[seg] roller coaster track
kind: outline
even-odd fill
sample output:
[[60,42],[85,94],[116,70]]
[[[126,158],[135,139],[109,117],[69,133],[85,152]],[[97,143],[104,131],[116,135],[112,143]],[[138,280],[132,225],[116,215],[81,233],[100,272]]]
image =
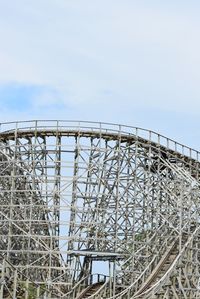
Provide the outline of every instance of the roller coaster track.
[[102,286],[104,285],[104,282],[99,282],[92,284],[87,287],[80,295],[80,296],[77,297],[77,299],[84,299],[89,298],[94,294],[99,291]]
[[[180,236],[178,235],[171,244],[172,245],[167,246],[166,250],[153,270],[150,274],[145,280],[141,277],[147,272],[145,270],[140,277],[131,285],[121,292],[111,297],[106,296],[106,289],[111,282],[111,279],[105,283],[98,283],[92,284],[85,288],[82,292],[76,299],[116,299],[143,299],[152,298],[156,293],[165,298],[165,294],[163,288],[162,290],[163,285],[167,284],[169,277],[176,267],[177,264],[181,259],[185,251],[189,245],[196,233],[198,232],[199,228],[197,227],[196,229],[192,228],[192,236],[182,233],[181,240],[182,245],[180,249]],[[183,180],[187,181],[192,187],[199,186],[199,182],[194,178],[191,175],[188,171],[183,168],[173,164],[161,158],[164,164],[174,172],[177,176]],[[144,280],[144,282],[139,288],[136,292],[133,291],[139,280]]]
[[169,248],[161,259],[160,261],[151,274],[146,280],[145,282],[138,291],[134,294],[133,298],[143,298],[143,293],[150,291],[153,286],[160,280],[169,269],[172,264],[177,257],[179,252],[179,248],[178,237],[176,240]]
[[[199,271],[200,259],[200,224],[200,153],[152,131],[123,126],[81,122],[77,123],[60,121],[46,122],[34,121],[30,122],[0,125],[0,188],[2,192],[1,198],[0,221],[1,228],[0,269],[0,298],[31,298],[98,299],[200,299],[198,290],[200,279]],[[104,274],[109,272],[109,276],[93,272],[97,265],[96,262],[105,262]]]

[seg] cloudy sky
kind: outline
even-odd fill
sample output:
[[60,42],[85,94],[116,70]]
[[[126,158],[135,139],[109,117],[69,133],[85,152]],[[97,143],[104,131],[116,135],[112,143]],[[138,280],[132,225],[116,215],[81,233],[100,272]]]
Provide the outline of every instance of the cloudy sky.
[[200,6],[200,1],[190,0],[170,0],[166,1],[154,0],[72,0],[0,0],[0,122],[11,120],[40,119],[77,119],[120,123],[152,129],[197,149],[200,148]]

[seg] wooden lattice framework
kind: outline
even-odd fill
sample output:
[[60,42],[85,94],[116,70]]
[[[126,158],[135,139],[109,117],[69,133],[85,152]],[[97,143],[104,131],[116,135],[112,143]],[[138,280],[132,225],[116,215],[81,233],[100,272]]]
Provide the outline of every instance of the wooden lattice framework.
[[[28,122],[1,123],[0,140],[0,293],[0,298],[61,298],[72,299],[79,298],[102,299],[160,298],[191,299],[200,298],[200,177],[200,153],[192,149],[154,132],[138,128],[103,123],[64,121],[26,121]],[[94,266],[98,264],[97,273]]]

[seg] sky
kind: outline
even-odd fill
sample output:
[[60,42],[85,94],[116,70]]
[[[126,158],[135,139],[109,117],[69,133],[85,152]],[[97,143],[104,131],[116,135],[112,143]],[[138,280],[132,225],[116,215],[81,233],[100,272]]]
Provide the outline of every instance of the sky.
[[0,122],[19,120],[40,119],[92,120],[119,123],[154,130],[196,149],[200,149],[200,19],[200,1],[172,0],[165,1],[155,0],[103,0],[99,1],[95,0],[0,0]]

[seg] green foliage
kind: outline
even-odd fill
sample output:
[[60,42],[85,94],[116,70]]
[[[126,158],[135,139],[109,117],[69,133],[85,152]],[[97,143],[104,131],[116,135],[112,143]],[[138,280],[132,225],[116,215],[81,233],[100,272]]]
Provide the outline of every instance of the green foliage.
[[139,233],[138,232],[135,236],[135,241],[141,241],[146,239],[148,233],[149,233],[148,229],[147,231],[143,231]]
[[22,282],[19,288],[18,293],[18,294],[17,298],[22,299],[26,298],[25,297],[25,294],[28,293],[28,299],[34,299],[38,298],[38,288],[39,286],[39,296],[42,296],[44,294],[45,290],[45,285],[42,285],[38,286],[34,284],[35,283],[29,283],[27,288],[27,286],[25,282],[23,284]]

